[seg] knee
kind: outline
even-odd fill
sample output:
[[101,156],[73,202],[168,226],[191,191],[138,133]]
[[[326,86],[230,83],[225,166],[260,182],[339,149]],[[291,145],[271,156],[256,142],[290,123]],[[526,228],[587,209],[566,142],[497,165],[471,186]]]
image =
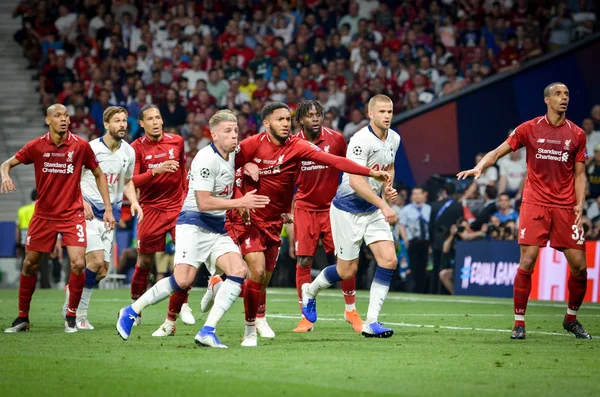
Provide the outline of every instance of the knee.
[[442,281],[451,279],[453,270],[451,269],[444,269],[440,271],[439,275],[439,279]]
[[313,263],[313,259],[312,257],[308,257],[302,256],[303,257],[298,257],[298,261],[297,262],[300,267],[307,268],[311,268]]
[[242,263],[238,266],[234,267],[231,271],[229,275],[235,277],[243,278],[244,279],[247,277],[248,273],[248,268]]
[[83,273],[85,265],[85,261],[84,261],[83,257],[73,258],[70,263],[71,272],[75,274],[79,274]]
[[520,265],[521,269],[528,271],[532,271],[534,269],[536,261],[537,258],[533,256],[529,255],[523,255]]
[[266,278],[266,271],[263,267],[262,269],[250,269],[250,273],[249,276],[252,280],[261,284],[265,282]]
[[105,278],[107,274],[107,269],[103,266],[98,270],[96,278],[98,282],[99,281]]
[[194,280],[189,277],[190,276],[185,276],[179,277],[175,276],[175,280],[180,289],[184,290],[185,289],[190,288]]
[[139,267],[148,269],[152,267],[153,259],[151,256],[141,255],[140,256],[138,261],[138,265]]
[[386,269],[392,269],[392,270],[396,269],[398,261],[396,256],[394,254],[393,256],[387,257],[382,259],[381,263],[378,263],[379,266]]
[[36,274],[37,274],[38,268],[38,263],[35,263],[31,261],[32,260],[26,257],[23,262],[23,273],[29,276]]

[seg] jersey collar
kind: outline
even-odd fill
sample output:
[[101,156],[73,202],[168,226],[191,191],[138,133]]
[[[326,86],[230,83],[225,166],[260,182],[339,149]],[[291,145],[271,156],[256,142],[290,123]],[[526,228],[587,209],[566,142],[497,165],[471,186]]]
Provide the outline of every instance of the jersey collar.
[[[315,145],[324,141],[324,127],[321,127],[321,130],[315,142],[313,142]],[[302,129],[299,134],[299,135],[302,139],[307,140],[306,136],[303,129]]]
[[[374,131],[372,127],[369,122],[368,126],[368,129],[375,137],[377,139],[380,141],[382,141],[384,140],[377,136],[377,135]],[[386,131],[385,138],[386,137],[387,140],[388,131]]]
[[58,147],[61,146],[65,145],[69,146],[73,141],[77,141],[78,139],[69,131],[67,131],[67,135],[65,140],[59,145],[57,145],[51,140],[50,136],[50,132],[48,131],[44,137],[47,141],[50,144]]
[[220,152],[219,151],[214,144],[214,143],[213,141],[210,145],[210,146],[217,155],[223,159],[224,159]]
[[550,122],[546,114],[544,117],[545,122],[550,126],[556,128],[558,128],[564,126],[566,123],[571,129],[571,126],[569,122],[568,122],[566,118],[564,119],[563,123],[562,123],[558,125],[554,125],[551,123]]

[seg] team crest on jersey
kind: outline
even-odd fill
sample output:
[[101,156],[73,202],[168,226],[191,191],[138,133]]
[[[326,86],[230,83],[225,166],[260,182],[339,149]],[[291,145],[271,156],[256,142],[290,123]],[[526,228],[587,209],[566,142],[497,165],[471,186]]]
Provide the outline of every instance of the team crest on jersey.
[[526,238],[525,237],[526,228],[522,228],[520,231],[520,238],[522,239]]
[[250,238],[246,238],[245,241],[246,248],[251,248],[251,243]]
[[286,155],[282,154],[281,157],[280,155],[277,161],[277,164],[282,164],[284,159],[284,156]]
[[359,146],[355,146],[352,150],[353,154],[357,156],[361,155],[362,153],[362,148]]
[[570,146],[571,140],[565,140],[565,143],[564,150],[569,150]]
[[175,157],[174,152],[174,148],[170,148],[172,149],[169,149],[168,154],[169,152],[169,159],[174,159]]
[[328,145],[324,147],[323,150],[324,152],[329,153],[330,151],[330,145]]
[[71,151],[67,153],[67,162],[73,162],[74,151]]

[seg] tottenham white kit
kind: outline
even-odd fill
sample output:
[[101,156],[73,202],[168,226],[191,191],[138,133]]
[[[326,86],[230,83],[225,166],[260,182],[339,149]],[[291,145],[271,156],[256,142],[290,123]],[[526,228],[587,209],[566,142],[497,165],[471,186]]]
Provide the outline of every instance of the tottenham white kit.
[[219,257],[230,252],[240,253],[239,248],[227,234],[225,228],[226,210],[204,211],[200,213],[196,200],[195,191],[209,191],[213,197],[229,199],[233,196],[235,153],[230,153],[228,161],[223,158],[215,146],[211,144],[198,152],[193,161],[188,175],[189,183],[189,190],[176,224],[177,241],[174,262],[178,264],[188,264],[197,268],[204,262],[212,276],[216,271],[216,262]]
[[[344,173],[342,181],[332,202],[330,215],[333,238],[337,256],[344,260],[352,260],[358,258],[363,240],[368,245],[377,241],[389,240],[393,241],[390,225],[386,222],[381,210],[361,197],[349,185],[349,174]],[[400,136],[394,131],[388,128],[387,137],[384,142],[376,136],[369,124],[354,134],[350,140],[347,151],[346,157],[359,164],[375,170],[393,170],[395,157],[400,144]],[[383,183],[372,178],[366,177],[371,188],[377,195],[381,196]]]
[[[119,148],[115,152],[111,151],[101,137],[89,142],[107,181],[113,215],[116,221],[120,220],[125,180],[132,178],[135,164],[135,152],[128,143],[122,140]],[[95,178],[91,171],[86,169],[82,175],[81,184],[83,199],[91,205],[94,215],[94,219],[86,222],[87,242],[86,253],[99,250],[104,250],[104,260],[109,263],[114,239],[114,231],[108,232],[105,227],[103,220],[105,206],[97,186]]]

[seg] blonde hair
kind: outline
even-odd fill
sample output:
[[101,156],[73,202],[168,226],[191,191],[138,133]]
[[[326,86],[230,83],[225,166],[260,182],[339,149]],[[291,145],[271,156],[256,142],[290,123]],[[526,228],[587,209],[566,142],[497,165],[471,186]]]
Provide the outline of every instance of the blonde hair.
[[128,116],[128,113],[126,109],[120,106],[110,106],[104,111],[103,116],[103,122],[105,123],[109,123],[113,116],[120,113],[125,113],[126,116]]
[[228,121],[237,123],[237,119],[235,115],[232,111],[228,109],[223,109],[225,110],[220,110],[215,113],[210,119],[209,122],[209,126],[211,131],[222,122],[226,122]]
[[379,94],[374,96],[369,100],[368,105],[368,110],[372,110],[377,102],[388,102],[393,104],[393,101],[388,96],[381,94]]

